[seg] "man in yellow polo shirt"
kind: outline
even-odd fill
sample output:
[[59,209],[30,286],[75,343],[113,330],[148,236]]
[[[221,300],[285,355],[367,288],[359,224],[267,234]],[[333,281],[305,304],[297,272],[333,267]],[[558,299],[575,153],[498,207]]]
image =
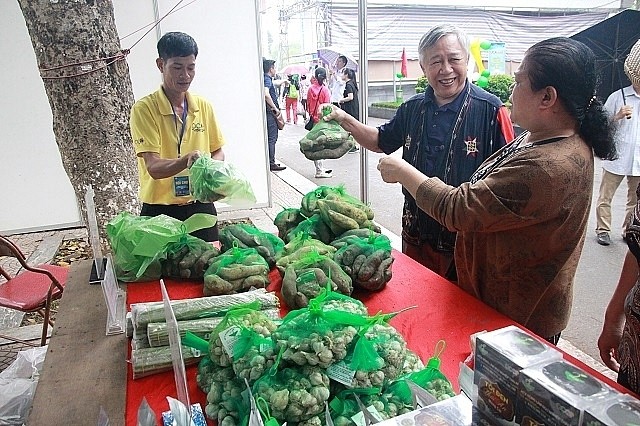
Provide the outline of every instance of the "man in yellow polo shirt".
[[[156,64],[162,75],[162,84],[159,90],[137,101],[132,107],[130,119],[130,128],[138,163],[140,186],[140,198],[142,202],[141,216],[155,216],[164,214],[183,221],[195,213],[217,214],[214,203],[201,203],[194,200],[190,193],[189,169],[195,160],[202,155],[208,155],[217,160],[224,160],[223,146],[225,141],[217,125],[212,105],[204,98],[187,92],[195,76],[195,68],[198,48],[194,39],[185,33],[169,31],[157,43],[158,57]],[[215,226],[194,232],[194,235],[206,241],[218,241],[218,230]]]

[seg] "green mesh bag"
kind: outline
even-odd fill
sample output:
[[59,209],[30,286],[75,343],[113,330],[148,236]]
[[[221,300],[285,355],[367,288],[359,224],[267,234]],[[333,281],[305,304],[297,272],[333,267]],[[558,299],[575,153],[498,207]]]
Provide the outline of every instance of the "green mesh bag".
[[162,272],[163,277],[183,279],[202,280],[204,275],[204,271],[210,266],[216,256],[220,255],[220,250],[211,244],[191,235],[187,235],[181,236],[180,240],[168,244],[165,249],[166,259],[161,260]]
[[295,227],[291,228],[287,234],[285,239],[289,242],[297,236],[303,234],[328,244],[335,238],[335,235],[330,228],[321,217],[320,213],[316,213],[298,223]]
[[[337,121],[333,120],[327,121],[320,119],[306,135],[299,141],[300,150],[309,160],[335,159],[340,158],[355,147],[355,141],[351,134],[343,129]],[[330,108],[324,108],[322,112],[323,117],[331,112]]]
[[362,238],[354,236],[344,240],[345,242],[335,254],[334,259],[345,271],[352,279],[354,284],[366,290],[375,291],[381,290],[392,278],[392,269],[393,259],[391,255],[391,243],[387,236],[371,232],[370,236],[366,238]]
[[274,220],[274,224],[278,229],[278,236],[284,240],[288,242],[287,235],[296,225],[303,221],[306,218],[300,213],[300,209],[296,208],[286,208],[276,215]]
[[260,255],[266,260],[270,267],[274,266],[277,258],[280,256],[284,246],[284,241],[277,236],[261,230],[250,224],[233,224],[224,227],[220,230],[219,237],[223,251],[229,250],[235,246],[242,248],[255,248]]
[[361,302],[344,295],[324,289],[316,298],[310,300],[306,308],[290,311],[284,318],[282,323],[272,335],[279,350],[283,350],[282,359],[300,366],[307,365],[316,365],[326,368],[335,362],[344,359],[347,354],[348,347],[356,336],[359,328],[367,324],[367,316],[359,311]]
[[269,271],[269,266],[264,258],[259,254],[255,248],[243,248],[233,247],[216,257],[204,274],[204,296],[213,295],[230,294],[255,288],[265,288],[269,283],[268,275]]

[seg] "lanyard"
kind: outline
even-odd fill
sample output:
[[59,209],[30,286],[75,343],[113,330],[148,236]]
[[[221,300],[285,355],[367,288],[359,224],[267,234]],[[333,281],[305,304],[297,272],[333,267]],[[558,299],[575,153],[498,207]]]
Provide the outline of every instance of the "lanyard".
[[178,135],[177,143],[178,157],[180,157],[181,151],[181,145],[186,125],[186,121],[188,109],[188,105],[186,95],[183,104],[182,121],[182,125],[180,130],[178,133],[178,129],[177,116],[173,104],[171,104],[174,120],[176,131]]
[[174,107],[171,101],[166,94],[163,87],[163,92],[169,101],[172,109],[175,127],[177,135],[177,147],[178,157],[180,157],[181,151],[181,145],[186,125],[186,121],[188,110],[188,105],[186,95],[183,103],[182,121],[182,125],[180,131],[178,131],[177,115]]

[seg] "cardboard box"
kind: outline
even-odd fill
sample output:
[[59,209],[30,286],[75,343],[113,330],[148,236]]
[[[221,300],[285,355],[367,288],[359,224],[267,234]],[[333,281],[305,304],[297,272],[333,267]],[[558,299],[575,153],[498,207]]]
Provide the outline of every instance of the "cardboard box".
[[522,370],[520,374],[520,383],[517,408],[516,409],[516,420],[522,425],[537,425],[580,426],[582,419],[582,413],[588,406],[593,406],[613,397],[616,393],[613,389],[576,366],[564,360],[557,360],[544,364],[539,364],[533,367]]
[[561,359],[562,355],[559,351],[523,330],[515,326],[509,326],[494,331],[478,335],[476,339],[474,383],[472,395],[473,402],[480,412],[493,419],[494,423],[505,425],[514,425],[520,371],[525,368],[542,363]]
[[640,400],[628,395],[618,393],[615,397],[595,406],[587,407],[584,412],[582,422],[582,426],[617,426],[640,425]]
[[466,395],[461,394],[456,396],[410,412],[378,423],[375,426],[471,426],[472,404],[470,400]]

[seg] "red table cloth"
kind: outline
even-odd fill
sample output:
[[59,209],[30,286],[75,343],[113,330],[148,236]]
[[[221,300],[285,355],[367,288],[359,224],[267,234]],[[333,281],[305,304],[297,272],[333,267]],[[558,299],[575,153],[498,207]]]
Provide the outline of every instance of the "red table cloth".
[[[446,348],[440,356],[442,371],[458,391],[458,381],[459,365],[470,353],[469,335],[484,330],[490,331],[515,323],[456,286],[403,254],[394,250],[393,278],[382,291],[371,293],[356,290],[353,296],[363,301],[368,308],[370,314],[394,312],[412,306],[416,307],[394,317],[390,322],[404,337],[410,349],[417,353],[425,364],[433,354],[438,340],[446,341]],[[160,419],[161,412],[168,410],[167,395],[176,397],[173,371],[133,380],[131,365],[128,369],[126,400],[126,424],[135,426],[138,407],[144,396]],[[162,300],[159,281],[143,283],[132,283],[127,286],[127,304]],[[169,297],[175,299],[198,297],[203,295],[203,283],[165,281]],[[192,403],[200,402],[204,411],[206,404],[206,396],[197,386],[195,379],[197,366],[187,367],[188,388]],[[270,273],[271,283],[268,290],[279,291],[281,282],[278,271],[274,269]],[[575,363],[611,385],[610,380],[579,362]]]

